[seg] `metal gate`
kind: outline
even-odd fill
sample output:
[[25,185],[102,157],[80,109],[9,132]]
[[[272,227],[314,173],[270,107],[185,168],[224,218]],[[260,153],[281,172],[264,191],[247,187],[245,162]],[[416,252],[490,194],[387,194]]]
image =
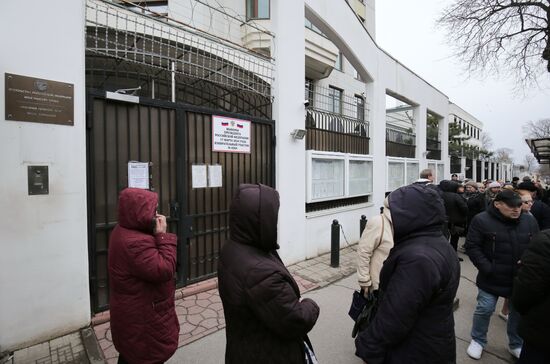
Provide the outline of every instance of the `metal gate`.
[[[181,286],[216,275],[218,255],[223,243],[228,237],[229,206],[234,189],[241,183],[261,183],[274,186],[274,126],[273,121],[226,113],[198,107],[154,100],[142,100],[137,104],[107,100],[104,92],[91,92],[88,97],[87,134],[88,209],[90,282],[92,309],[94,313],[108,309],[109,293],[107,259],[109,235],[117,222],[117,209],[118,193],[128,185],[127,162],[133,160],[151,163],[151,187],[159,196],[159,211],[167,216],[168,230],[178,235],[177,284]],[[215,114],[251,120],[251,154],[212,152],[212,136],[211,116]],[[191,169],[194,164],[220,164],[223,172],[223,186],[218,188],[191,188]]]

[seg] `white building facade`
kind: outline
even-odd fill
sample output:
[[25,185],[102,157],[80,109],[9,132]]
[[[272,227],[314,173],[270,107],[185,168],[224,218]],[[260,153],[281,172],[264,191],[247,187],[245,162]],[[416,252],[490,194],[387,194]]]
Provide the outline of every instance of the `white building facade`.
[[[150,182],[161,198],[161,211],[168,215],[171,229],[179,234],[178,282],[180,286],[215,276],[218,252],[227,236],[227,212],[232,192],[240,182],[272,184],[281,193],[278,233],[281,256],[287,265],[330,251],[330,224],[337,218],[342,230],[341,246],[358,241],[360,217],[377,215],[386,193],[417,179],[421,169],[432,168],[438,180],[449,178],[448,133],[451,115],[448,97],[377,46],[375,39],[375,0],[339,2],[328,0],[271,1],[249,0],[204,1],[183,0],[151,1],[146,9],[104,0],[60,0],[54,10],[49,3],[34,0],[29,3],[9,2],[0,16],[2,31],[0,45],[11,52],[0,59],[1,77],[9,87],[0,87],[0,143],[3,172],[0,193],[2,204],[0,276],[0,323],[0,354],[89,325],[92,315],[108,308],[107,248],[109,231],[116,223],[117,192],[128,185],[128,161],[136,160],[149,163]],[[19,107],[7,101],[26,91],[45,97],[44,84],[57,85],[59,81],[73,91],[62,99],[72,117],[54,123],[45,115],[16,117],[9,113]],[[225,117],[249,131],[242,154],[213,149],[214,123]],[[31,86],[12,85],[11,75],[32,78]],[[215,184],[205,177],[206,173],[220,173]],[[56,101],[43,99],[48,109]]]

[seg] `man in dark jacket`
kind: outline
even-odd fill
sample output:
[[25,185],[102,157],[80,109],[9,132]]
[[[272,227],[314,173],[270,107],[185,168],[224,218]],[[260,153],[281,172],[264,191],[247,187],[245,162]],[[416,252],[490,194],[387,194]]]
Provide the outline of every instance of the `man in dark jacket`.
[[[538,232],[538,226],[535,219],[530,215],[521,213],[522,199],[516,192],[509,190],[503,190],[497,194],[493,202],[488,206],[486,211],[477,215],[471,223],[466,240],[466,252],[478,270],[476,281],[478,288],[477,305],[474,313],[471,334],[472,339],[466,354],[475,359],[480,359],[487,342],[487,333],[492,313],[494,312],[498,297],[510,298],[512,292],[513,278],[517,271],[517,263],[520,259],[521,255],[531,241],[531,237]],[[509,341],[508,350],[514,357],[518,358],[521,351],[522,341],[517,332],[519,315],[511,305],[507,323],[507,332]]]
[[538,196],[538,189],[534,183],[529,181],[519,183],[518,190],[522,190],[527,191],[531,194],[533,200],[533,204],[530,211],[533,215],[537,221],[540,230],[549,229],[550,227],[550,207],[546,204],[540,200],[540,196]]
[[319,308],[313,300],[306,298],[300,301],[300,293],[297,284],[280,259],[276,251],[279,247],[277,243],[277,225],[279,205],[279,197],[277,191],[267,186],[242,184],[231,202],[230,213],[230,240],[226,242],[221,251],[218,269],[219,292],[223,305],[226,323],[226,347],[225,364],[278,363],[300,364],[305,363],[307,334],[313,327],[319,315]]
[[427,186],[413,184],[398,189],[391,193],[388,201],[394,228],[394,246],[383,266],[380,279],[380,297],[378,311],[368,327],[358,335],[355,342],[357,355],[369,364],[435,363],[439,364],[456,363],[456,347],[454,330],[453,301],[459,284],[460,268],[456,254],[443,236],[441,230],[441,225],[445,217],[443,202],[436,190]]
[[521,318],[518,331],[524,340],[524,344],[518,364],[529,364],[550,363],[550,348],[547,341],[550,336],[550,229],[536,235],[522,257],[518,274],[515,279],[512,300],[513,305],[521,315]]
[[443,191],[442,196],[445,208],[450,236],[450,244],[456,252],[458,246],[458,242],[460,235],[465,229],[467,220],[468,208],[466,201],[462,196],[457,193],[459,185],[459,183],[454,181],[444,180],[439,183],[439,188]]
[[175,310],[174,292],[177,249],[177,235],[166,232],[166,218],[156,213],[158,202],[157,194],[146,190],[129,188],[120,192],[118,208],[118,222],[110,237],[108,259],[110,290],[110,320],[112,337],[115,347],[119,353],[119,363],[144,364],[155,364],[164,362],[170,358],[177,348],[180,328]]

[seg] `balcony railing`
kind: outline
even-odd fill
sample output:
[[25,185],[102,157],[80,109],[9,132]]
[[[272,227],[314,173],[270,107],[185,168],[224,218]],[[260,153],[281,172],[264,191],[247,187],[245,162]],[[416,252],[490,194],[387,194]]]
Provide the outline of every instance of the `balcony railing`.
[[306,149],[362,154],[369,154],[369,125],[367,121],[368,109],[364,97],[352,97],[345,94],[342,90],[315,85],[308,82],[306,86],[306,92],[305,96],[309,103],[306,109],[306,126],[308,130],[306,144]]
[[416,135],[412,133],[409,133],[387,127],[386,130],[386,155],[389,156],[397,157],[414,158],[416,150],[415,139],[416,141]]

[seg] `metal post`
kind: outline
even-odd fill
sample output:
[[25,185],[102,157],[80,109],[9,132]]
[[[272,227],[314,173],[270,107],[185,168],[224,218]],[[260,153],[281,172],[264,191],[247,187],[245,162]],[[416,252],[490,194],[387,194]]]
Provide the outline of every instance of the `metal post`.
[[366,226],[367,222],[366,216],[365,215],[361,215],[360,224],[360,237],[361,237]]
[[340,226],[338,220],[334,219],[331,225],[331,264],[330,262],[331,267],[338,267],[339,265],[340,232]]
[[172,94],[171,101],[174,102],[176,101],[176,92],[175,73],[175,62],[171,62],[171,84]]

